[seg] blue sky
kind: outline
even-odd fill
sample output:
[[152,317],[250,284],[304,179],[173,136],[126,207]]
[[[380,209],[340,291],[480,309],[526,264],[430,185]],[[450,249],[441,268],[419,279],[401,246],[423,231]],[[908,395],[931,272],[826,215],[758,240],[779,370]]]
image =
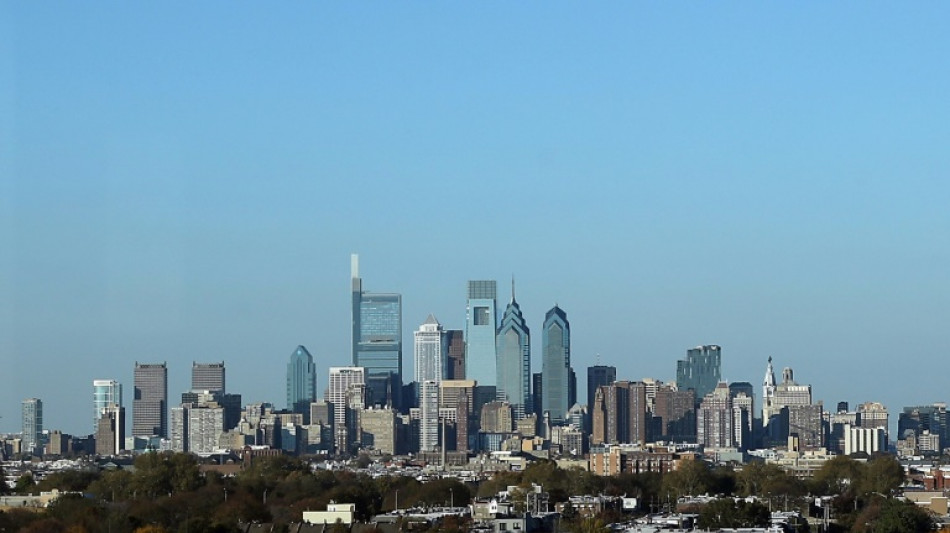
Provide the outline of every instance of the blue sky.
[[[432,312],[448,327],[462,327],[467,279],[517,279],[518,298],[530,326],[539,330],[545,311],[557,302],[572,320],[573,360],[580,373],[598,357],[625,378],[675,378],[675,361],[695,344],[722,344],[724,378],[760,385],[769,355],[828,404],[882,400],[895,416],[901,405],[946,401],[944,338],[950,318],[950,213],[950,102],[944,3],[796,3],[321,3],[256,6],[227,3],[134,4],[0,3],[0,432],[20,430],[20,401],[36,395],[45,401],[46,426],[82,435],[91,428],[91,380],[120,379],[131,405],[133,362],[168,361],[172,400],[187,388],[191,361],[226,361],[229,388],[249,401],[284,402],[285,364],[299,343],[317,358],[321,391],[328,366],[349,363],[349,254],[360,253],[365,288],[403,293],[405,338]],[[405,342],[406,372],[411,373],[411,342]]]

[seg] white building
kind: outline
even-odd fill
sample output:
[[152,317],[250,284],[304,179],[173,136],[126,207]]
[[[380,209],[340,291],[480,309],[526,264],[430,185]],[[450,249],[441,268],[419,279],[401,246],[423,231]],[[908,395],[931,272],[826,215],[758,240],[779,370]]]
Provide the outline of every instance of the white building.
[[844,426],[844,451],[845,455],[850,455],[854,453],[863,452],[870,454],[886,449],[887,445],[886,433],[883,428],[865,428],[848,425]]
[[439,446],[439,382],[434,380],[428,380],[420,383],[420,398],[419,402],[421,414],[420,417],[420,430],[419,443],[420,451],[436,451]]
[[106,409],[112,406],[122,407],[122,386],[117,380],[111,380],[95,379],[93,383],[94,419],[93,430],[97,432],[99,421]]
[[414,381],[421,384],[426,381],[433,381],[440,382],[446,376],[446,334],[441,325],[434,316],[430,314],[427,319],[414,334]]
[[353,523],[355,511],[355,504],[349,503],[329,503],[326,511],[307,511],[303,512],[302,519],[303,523],[316,524],[335,524],[338,520],[344,525],[349,525]]
[[327,390],[327,401],[332,405],[334,421],[334,443],[338,451],[345,451],[351,441],[349,436],[347,420],[348,406],[348,393],[353,386],[365,387],[365,369],[361,367],[329,367],[329,386]]

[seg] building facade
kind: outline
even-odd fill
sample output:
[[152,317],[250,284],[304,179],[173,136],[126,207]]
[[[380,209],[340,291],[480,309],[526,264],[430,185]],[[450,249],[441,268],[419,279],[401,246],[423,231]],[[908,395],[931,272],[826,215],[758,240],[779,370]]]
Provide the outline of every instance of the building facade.
[[541,414],[547,413],[552,424],[564,424],[570,404],[571,355],[570,350],[570,324],[564,311],[556,305],[546,313],[542,331],[542,400]]
[[99,425],[99,420],[105,410],[111,406],[117,406],[122,407],[122,386],[118,381],[97,379],[93,381],[94,424],[93,425],[93,432],[97,432]]
[[138,437],[148,437],[152,436],[167,437],[168,433],[168,407],[167,368],[166,363],[150,364],[141,364],[136,361],[133,379],[134,390],[133,407],[133,422],[132,435]]
[[22,436],[21,447],[23,452],[29,454],[42,453],[41,447],[42,443],[43,425],[43,403],[41,399],[37,398],[29,398],[22,401]]
[[721,379],[721,348],[716,345],[703,345],[687,350],[687,354],[685,359],[677,361],[677,388],[681,390],[692,389],[696,391],[697,400],[701,400],[716,388]]
[[350,430],[354,422],[350,404],[353,402],[353,388],[365,389],[365,375],[363,367],[329,367],[329,386],[327,392],[327,400],[330,404],[333,412],[334,442],[336,450],[340,453],[348,452],[353,436]]
[[467,300],[465,334],[465,378],[476,381],[479,386],[495,386],[497,377],[496,366],[496,349],[497,315],[496,307],[497,293],[496,280],[476,280],[467,282]]
[[354,254],[351,259],[352,321],[352,363],[354,367],[360,367],[364,369],[368,405],[393,406],[399,407],[402,387],[402,302],[400,293],[371,293],[363,290],[359,270],[358,256]]
[[462,380],[466,379],[464,330],[445,330],[446,344],[446,356],[447,360],[446,369],[446,379],[455,380]]
[[440,382],[445,379],[447,363],[446,352],[446,336],[442,326],[434,316],[430,314],[425,321],[414,334],[414,381],[419,384],[428,381]]
[[225,365],[223,361],[216,363],[203,363],[193,362],[192,370],[191,387],[191,391],[207,391],[225,393],[226,382]]
[[296,413],[308,413],[310,404],[317,399],[316,378],[316,369],[312,356],[304,346],[299,345],[290,356],[290,360],[287,366],[286,387],[287,408]]
[[530,354],[530,332],[523,317],[520,307],[516,301],[512,289],[512,298],[505,311],[498,331],[496,344],[497,398],[510,404],[516,420],[532,413]]

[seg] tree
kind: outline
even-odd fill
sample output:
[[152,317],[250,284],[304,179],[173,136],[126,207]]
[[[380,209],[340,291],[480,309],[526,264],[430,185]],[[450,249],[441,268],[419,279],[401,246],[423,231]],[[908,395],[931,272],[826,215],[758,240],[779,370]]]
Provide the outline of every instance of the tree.
[[662,494],[668,494],[672,497],[679,497],[689,495],[697,495],[706,492],[712,481],[711,471],[707,463],[699,459],[687,459],[680,461],[677,469],[664,475],[662,487]]
[[848,494],[853,495],[856,488],[864,474],[862,465],[850,457],[841,455],[825,462],[815,473],[811,482],[812,493],[824,495],[843,495]]
[[870,460],[865,466],[860,486],[863,493],[877,493],[889,495],[903,483],[904,479],[904,471],[896,458],[890,455],[880,455]]
[[721,498],[706,504],[700,511],[699,515],[698,526],[703,529],[742,528],[758,527],[768,525],[770,517],[767,507],[757,502],[750,503],[743,500],[736,501],[731,498]]
[[909,533],[933,530],[934,521],[928,512],[918,507],[912,502],[880,497],[875,499],[856,517],[852,531],[859,533]]
[[36,483],[33,476],[29,471],[20,476],[16,481],[14,491],[18,494],[30,494],[36,492]]

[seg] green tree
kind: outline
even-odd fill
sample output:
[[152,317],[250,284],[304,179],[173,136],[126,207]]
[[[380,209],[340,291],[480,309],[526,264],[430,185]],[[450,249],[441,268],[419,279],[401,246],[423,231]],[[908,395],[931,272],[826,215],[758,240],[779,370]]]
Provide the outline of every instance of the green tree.
[[760,527],[768,525],[770,517],[768,509],[765,505],[757,502],[750,503],[743,500],[736,501],[731,498],[722,498],[713,501],[703,506],[699,513],[698,526],[703,529],[742,528]]
[[862,465],[850,457],[841,455],[837,456],[826,462],[816,471],[811,481],[811,491],[816,494],[823,495],[843,495],[848,494],[853,495],[864,474],[864,470]]
[[17,494],[31,494],[36,493],[36,482],[31,472],[26,472],[16,479],[14,490]]
[[712,475],[708,463],[699,459],[688,459],[680,461],[677,469],[664,475],[661,492],[675,498],[688,495],[698,495],[706,492],[712,481]]
[[908,533],[929,531],[933,530],[934,522],[930,514],[913,503],[892,498],[877,497],[855,518],[852,531],[856,533]]
[[888,455],[880,455],[871,459],[865,466],[860,486],[863,493],[877,493],[889,495],[903,483],[904,479],[904,470],[894,456]]

